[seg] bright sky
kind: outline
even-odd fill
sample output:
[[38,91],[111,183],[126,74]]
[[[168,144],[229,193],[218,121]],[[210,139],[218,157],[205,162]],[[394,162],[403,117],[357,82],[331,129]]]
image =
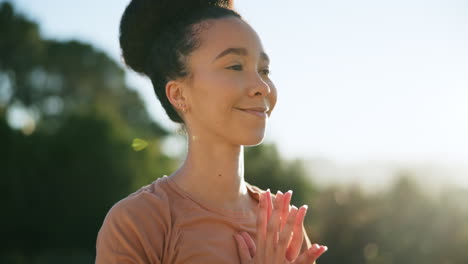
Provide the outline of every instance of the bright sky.
[[[267,140],[277,143],[284,157],[321,158],[346,162],[369,160],[428,161],[468,164],[468,3],[464,0],[400,0],[386,1],[364,0],[329,0],[325,1],[309,0],[236,0],[236,8],[259,34],[271,59],[272,78],[278,88],[279,100],[269,124]],[[85,0],[75,1],[53,0],[15,0],[15,4],[27,15],[40,23],[43,34],[50,38],[68,39],[74,38],[90,42],[119,61],[118,28],[120,17],[129,0]],[[172,127],[157,101],[149,81],[129,71],[129,83],[141,92],[152,115],[165,126]]]

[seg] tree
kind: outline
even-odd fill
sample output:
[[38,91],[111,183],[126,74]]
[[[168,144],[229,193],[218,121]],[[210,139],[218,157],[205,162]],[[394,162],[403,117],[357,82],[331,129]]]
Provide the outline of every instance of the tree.
[[305,170],[301,160],[285,161],[279,154],[277,148],[274,144],[264,143],[258,146],[246,148],[245,155],[245,174],[246,180],[250,183],[258,186],[263,189],[269,188],[274,194],[279,190],[283,192],[293,189],[292,203],[298,206],[310,203],[317,191],[310,177]]
[[91,45],[75,41],[60,41],[43,39],[40,35],[37,24],[28,20],[16,12],[10,3],[6,2],[0,5],[0,29],[3,36],[0,40],[0,89],[4,90],[0,95],[0,105],[3,101],[3,108],[8,108],[14,105],[29,109],[45,124],[41,127],[51,133],[70,115],[90,110],[104,114],[118,122],[126,122],[135,132],[148,137],[163,137],[169,133],[149,117],[144,104],[135,90],[129,89],[125,83],[125,74],[123,69],[105,53],[94,49]]
[[[160,142],[169,133],[150,118],[142,101],[137,93],[126,85],[124,70],[103,52],[95,50],[91,45],[75,41],[61,41],[42,39],[37,25],[16,12],[11,4],[7,2],[0,4],[0,29],[2,33],[0,40],[0,146],[0,176],[2,183],[0,187],[0,204],[5,213],[0,219],[0,263],[72,263],[73,258],[93,260],[97,233],[106,213],[114,203],[175,168],[176,162],[161,152]],[[6,118],[6,112],[13,107],[29,109],[38,115],[36,130],[32,134],[26,135],[9,127]],[[131,144],[134,137],[142,137],[154,143],[145,151],[137,152],[132,150]],[[80,252],[81,257],[73,256],[71,252]]]

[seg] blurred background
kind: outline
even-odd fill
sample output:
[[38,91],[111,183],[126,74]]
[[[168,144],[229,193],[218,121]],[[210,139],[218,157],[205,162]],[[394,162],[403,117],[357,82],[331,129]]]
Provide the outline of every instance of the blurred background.
[[[293,204],[310,206],[305,226],[312,240],[328,246],[330,250],[320,258],[319,264],[463,264],[468,263],[468,51],[468,8],[464,0],[328,1],[289,1],[269,0],[237,0],[235,7],[260,35],[265,49],[271,58],[271,77],[278,88],[279,100],[269,124],[267,139],[259,146],[246,148],[246,179],[251,183],[274,191],[294,189]],[[119,19],[129,0],[74,1],[44,0],[0,1],[0,209],[0,263],[94,263],[96,235],[106,214],[112,205],[140,187],[174,171],[184,158],[185,140],[166,116],[155,96],[149,80],[125,68],[120,57],[118,38]],[[135,151],[131,145],[135,138],[142,138],[150,144],[143,151]]]

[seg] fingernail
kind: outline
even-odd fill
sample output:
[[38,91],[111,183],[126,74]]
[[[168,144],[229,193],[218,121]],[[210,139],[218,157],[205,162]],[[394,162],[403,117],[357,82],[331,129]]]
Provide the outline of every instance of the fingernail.
[[284,194],[282,192],[278,190],[279,195],[280,194]]
[[304,205],[301,207],[305,208],[306,211],[308,209],[308,205]]
[[328,247],[327,246],[323,246],[324,250],[324,252],[328,250]]
[[293,206],[292,206],[290,210],[290,213],[295,214],[297,214],[298,210],[297,207]]
[[266,192],[270,192],[270,191],[269,187],[266,191]]
[[288,193],[292,194],[294,192],[292,190],[288,190]]

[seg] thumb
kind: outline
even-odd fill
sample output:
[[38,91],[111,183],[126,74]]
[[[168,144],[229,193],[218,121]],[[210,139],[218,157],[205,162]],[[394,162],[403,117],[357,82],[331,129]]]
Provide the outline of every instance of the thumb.
[[235,238],[238,250],[239,255],[241,262],[239,263],[244,264],[248,264],[251,262],[252,258],[250,255],[249,249],[247,245],[247,244],[242,236],[238,234],[234,234],[234,238]]

